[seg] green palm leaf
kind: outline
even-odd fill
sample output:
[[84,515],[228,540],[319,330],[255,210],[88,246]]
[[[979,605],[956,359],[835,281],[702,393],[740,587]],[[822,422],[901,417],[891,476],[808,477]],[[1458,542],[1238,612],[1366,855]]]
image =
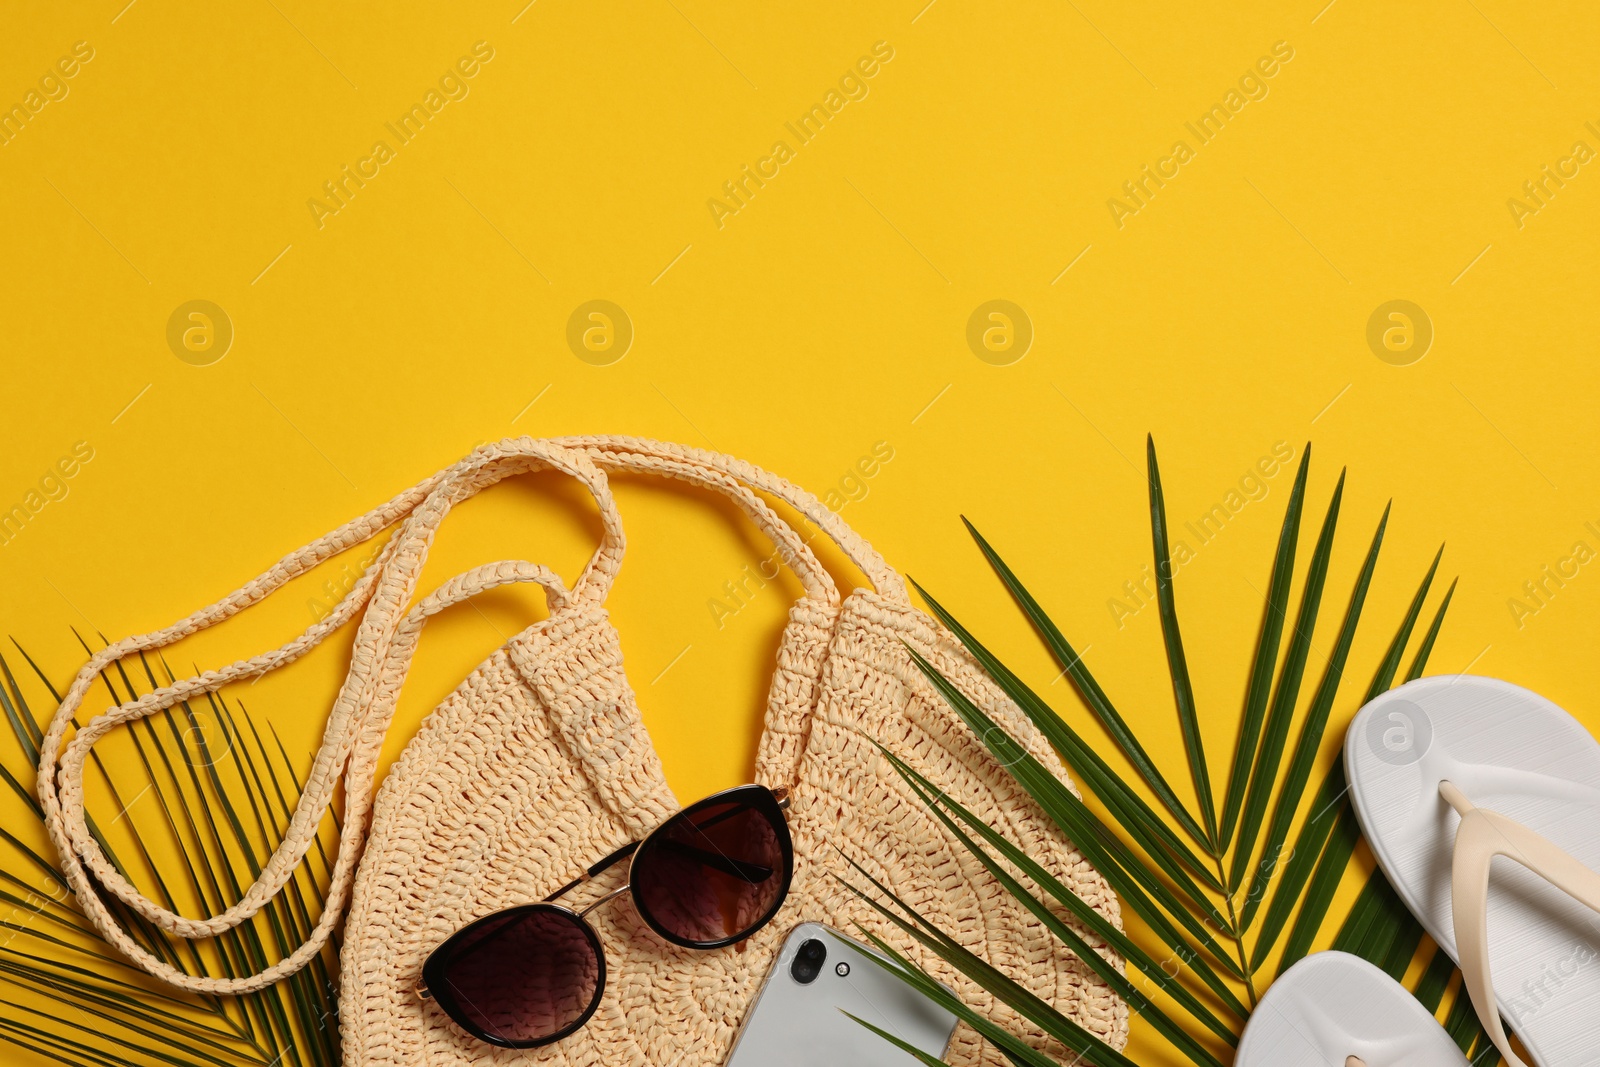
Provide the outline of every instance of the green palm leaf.
[[[927,681],[1055,826],[1103,876],[1147,932],[1125,933],[1108,922],[998,829],[984,823],[887,746],[878,746],[892,768],[965,851],[1045,929],[1129,1004],[1133,1015],[1191,1063],[1212,1067],[1241,1032],[1261,985],[1308,953],[1335,921],[1334,945],[1367,958],[1397,978],[1405,976],[1427,938],[1380,873],[1372,872],[1349,911],[1337,915],[1333,903],[1356,859],[1360,835],[1337,758],[1306,805],[1312,769],[1330,754],[1328,736],[1373,585],[1390,516],[1385,507],[1349,592],[1339,626],[1303,712],[1300,699],[1313,654],[1333,554],[1346,479],[1340,472],[1300,583],[1293,627],[1286,629],[1309,472],[1309,445],[1301,460],[1280,529],[1263,614],[1252,653],[1240,726],[1219,813],[1214,809],[1196,698],[1178,622],[1159,472],[1152,443],[1148,452],[1152,538],[1167,664],[1196,799],[1194,812],[1181,802],[1142,742],[1037,599],[969,521],[962,519],[987,561],[1096,720],[1130,763],[1135,778],[1123,779],[1081,733],[920,585],[915,586],[930,610],[996,686],[1042,734],[1105,818],[914,648],[909,655]],[[1044,1031],[1089,1063],[1124,1063],[1127,1057],[1082,1041],[1059,1016],[856,867],[867,883],[854,889],[898,929]],[[1414,984],[1418,998],[1429,1010],[1445,1012],[1445,1024],[1464,1051],[1494,1061],[1463,993],[1446,998],[1455,969],[1436,949]],[[1394,686],[1437,577],[1443,548],[1433,557],[1384,649],[1362,702]],[[1405,681],[1422,675],[1456,588],[1452,581],[1411,659]],[[930,995],[951,995],[904,957],[891,953],[893,971]],[[1014,1063],[1038,1064],[1037,1056],[997,1037],[991,1038]],[[1123,964],[1139,974],[1143,985],[1121,974]]]
[[[44,1059],[103,1067],[279,1067],[334,1067],[339,1061],[331,973],[333,949],[288,981],[258,993],[232,998],[176,993],[144,975],[100,941],[77,910],[59,871],[15,834],[0,830],[0,898],[17,909],[0,950],[0,1041]],[[214,694],[203,708],[184,704],[141,721],[105,744],[113,759],[93,750],[90,765],[120,812],[117,819],[134,852],[120,857],[101,827],[89,818],[91,832],[124,877],[152,886],[152,896],[170,910],[217,909],[233,901],[259,872],[292,811],[293,766],[280,746],[270,751],[250,715]],[[111,897],[107,902],[135,939],[159,957],[197,974],[235,975],[279,959],[305,936],[322,907],[327,858],[320,839],[321,876],[304,866],[257,919],[205,944],[169,938]],[[9,664],[0,656],[0,710],[13,748],[0,756],[0,777],[35,821],[41,816],[31,788],[41,725]],[[141,662],[138,681],[122,664],[100,677],[113,703],[122,703],[160,684],[153,663]],[[157,864],[148,849],[165,836],[179,862]],[[60,699],[42,668],[17,646],[52,702]],[[176,883],[159,876],[163,868],[180,873]]]
[[1209,774],[1205,758],[1193,688],[1176,613],[1165,507],[1153,437],[1147,435],[1147,464],[1158,608],[1184,745],[1209,847],[1215,852],[1218,846],[1218,828]]
[[1413,992],[1420,1003],[1430,1012],[1436,1012],[1442,1001],[1455,968],[1447,953],[1442,949],[1436,947]]
[[[1278,975],[1306,955],[1321,928],[1356,847],[1359,835],[1353,807],[1342,798],[1335,802],[1333,822],[1309,882],[1294,925],[1291,929],[1277,971]],[[1278,930],[1265,929],[1258,940],[1252,963],[1258,968],[1270,954]],[[1285,903],[1292,905],[1295,900],[1284,895]]]
[[888,958],[888,962],[868,956],[874,964],[899,977],[932,1001],[955,1015],[996,1046],[1018,1067],[1059,1067],[1054,1062],[964,1003],[940,983],[929,978],[904,955],[871,932],[861,929],[861,934]]
[[[942,791],[883,746],[878,746],[893,767],[925,801],[931,799],[930,808],[972,854],[994,872],[1000,865],[949,817],[953,814],[994,848],[1007,862],[1031,880],[1159,988],[1178,1002],[1198,1021],[1230,1045],[1238,1040],[1233,1030],[1161,966],[1163,965],[1031,857]],[[1240,1021],[1248,1015],[1245,1007],[1234,1000],[1229,1007]],[[1099,971],[1101,964],[1082,957]]]
[[[1311,812],[1296,838],[1289,861],[1259,931],[1251,969],[1261,968],[1306,886],[1306,881],[1340,819],[1350,819],[1349,834],[1354,834],[1353,814],[1345,798],[1347,787],[1342,760],[1334,763],[1311,804]],[[1298,938],[1291,934],[1291,943],[1299,945],[1299,954],[1286,951],[1284,967],[1308,950],[1317,929],[1321,926],[1338,880],[1354,849],[1353,837],[1348,846],[1338,845],[1327,861],[1328,870],[1322,877],[1334,884],[1311,892],[1296,922],[1302,929]],[[1437,609],[1425,639],[1419,647],[1407,675],[1407,681],[1420,677],[1435,644],[1455,589],[1454,581]],[[1410,610],[1400,632],[1408,636],[1414,620]]]
[[1309,443],[1303,450],[1283,522],[1273,565],[1260,635],[1254,655],[1239,736],[1226,792],[1220,834],[1220,847],[1225,850],[1231,845],[1241,812],[1265,717],[1284,626],[1298,540],[1311,452]]
[[1248,929],[1270,873],[1268,864],[1275,864],[1279,858],[1322,743],[1329,715],[1340,684],[1375,570],[1389,515],[1387,506],[1363,563],[1333,650],[1302,727],[1285,776],[1277,785],[1277,795],[1273,803],[1273,813],[1254,883],[1241,914],[1241,926]]
[[1271,798],[1309,656],[1326,580],[1344,487],[1344,475],[1342,471],[1320,531],[1302,588],[1300,608],[1283,665],[1279,672],[1259,751],[1255,759],[1245,802],[1228,883],[1231,892],[1240,887],[1253,854],[1257,836]]
[[933,614],[956,636],[1010,698],[1023,710],[1073,772],[1099,797],[1124,831],[1153,856],[1157,849],[1184,866],[1186,870],[1216,892],[1221,892],[1221,883],[1194,852],[1161,819],[1154,809],[1118,778],[1105,761],[1029,687],[1016,676],[935,599],[913,580],[911,584],[925,600]]
[[1459,579],[1454,579],[1439,606],[1427,633],[1414,658],[1405,678],[1408,682],[1420,678],[1433,649],[1443,623],[1444,617],[1454,595]]
[[1187,810],[1077,653],[1056,625],[974,526],[963,516],[962,520],[981,551],[1046,644],[1059,666],[1069,678],[1090,709],[1174,819],[1198,843],[1208,845],[1207,835]]
[[882,1038],[928,1067],[943,1067],[943,1061],[919,1049],[898,1037],[849,1012],[843,1012],[850,1018],[876,1035]]
[[878,895],[890,900],[897,910],[890,910],[875,897],[844,881],[845,885],[905,933],[974,980],[987,991],[1010,1006],[1087,1062],[1102,1067],[1137,1067],[1130,1060],[1039,998],[1005,976],[930,923],[913,908],[853,861],[849,861],[858,873],[869,881]]
[[[1137,1014],[1151,1022],[1171,1043],[1201,1067],[1221,1067],[1220,1062],[1188,1034],[1155,1003],[1127,980],[1119,966],[1105,959],[1083,937],[1064,922],[968,835],[963,832],[940,807],[941,799],[928,789],[932,785],[897,758],[890,757],[896,769],[911,787],[967,849],[982,862],[991,875],[1049,931],[1103,980]],[[1233,1034],[1212,1014],[1209,1021],[1214,1033],[1231,1043]],[[1169,981],[1162,985],[1169,993],[1183,988]],[[1210,1015],[1196,1000],[1191,1010]],[[1077,904],[1083,905],[1081,899],[1067,892]],[[1096,929],[1111,927],[1102,920]],[[1094,912],[1084,904],[1084,911]]]
[[[1443,554],[1445,546],[1441,545],[1411,602],[1399,630],[1391,642],[1367,692],[1363,702],[1369,701],[1392,687],[1406,648],[1422,610]],[[1418,654],[1425,659],[1425,653],[1431,649],[1431,643],[1426,643]],[[1437,630],[1432,628],[1430,636],[1436,636]],[[1448,594],[1441,608],[1448,605]]]
[[[1069,840],[1073,841],[1120,895],[1186,962],[1200,957],[1195,945],[1205,948],[1212,961],[1242,980],[1243,974],[1205,926],[1208,918],[1215,928],[1223,925],[1213,905],[1204,918],[1192,914],[1169,888],[1102,824],[1089,808],[1051,772],[913,649],[909,650],[914,662],[939,692]],[[1192,945],[1174,925],[1174,921],[1195,940]]]

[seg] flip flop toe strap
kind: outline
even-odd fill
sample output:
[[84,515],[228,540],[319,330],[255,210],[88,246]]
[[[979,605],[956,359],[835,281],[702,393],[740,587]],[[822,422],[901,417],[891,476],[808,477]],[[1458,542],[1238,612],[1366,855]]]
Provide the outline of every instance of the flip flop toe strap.
[[1452,861],[1452,897],[1453,927],[1463,979],[1483,1028],[1510,1067],[1528,1067],[1512,1050],[1502,1025],[1493,990],[1488,955],[1488,892],[1492,858],[1502,855],[1518,863],[1589,908],[1600,913],[1600,876],[1555,844],[1525,826],[1495,812],[1476,807],[1457,787],[1447,781],[1440,782],[1440,794],[1460,815]]

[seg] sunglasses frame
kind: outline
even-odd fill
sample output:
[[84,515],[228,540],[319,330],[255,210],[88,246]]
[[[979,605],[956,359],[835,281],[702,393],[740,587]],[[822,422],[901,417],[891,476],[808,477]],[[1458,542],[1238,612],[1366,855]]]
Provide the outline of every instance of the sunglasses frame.
[[[698,950],[712,950],[739,943],[769,924],[785,904],[794,873],[794,848],[784,811],[789,804],[788,789],[772,790],[758,784],[748,784],[721,791],[684,808],[664,821],[642,839],[623,846],[588,868],[584,873],[539,902],[493,911],[456,930],[429,954],[422,968],[422,981],[416,991],[421,999],[433,999],[457,1026],[475,1038],[500,1048],[535,1049],[564,1039],[586,1025],[600,1006],[606,986],[607,970],[604,947],[586,915],[623,894],[631,894],[636,912],[652,931],[673,945]],[[530,1041],[511,1041],[485,1031],[459,1014],[453,997],[432,992],[447,987],[442,970],[450,959],[441,955],[442,950],[478,926],[511,915],[539,911],[556,913],[583,930],[598,964],[595,991],[588,1007],[576,1020],[555,1033]],[[700,810],[722,804],[742,804],[765,815],[777,833],[782,865],[782,885],[770,909],[747,929],[734,936],[710,942],[680,938],[664,928],[641,901],[632,875],[640,857],[649,855],[659,833]],[[588,882],[621,861],[631,857],[628,882],[577,912],[554,902],[569,891]]]

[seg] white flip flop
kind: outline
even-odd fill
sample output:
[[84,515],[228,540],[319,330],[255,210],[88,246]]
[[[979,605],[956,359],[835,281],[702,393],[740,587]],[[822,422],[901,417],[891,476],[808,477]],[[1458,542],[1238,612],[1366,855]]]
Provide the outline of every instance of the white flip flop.
[[1566,711],[1531,691],[1494,679],[1463,675],[1419,678],[1375,699],[1357,714],[1345,739],[1345,764],[1357,818],[1385,876],[1433,939],[1457,960],[1483,1029],[1511,1067],[1527,1067],[1511,1050],[1500,1021],[1503,1013],[1539,1067],[1600,1067],[1600,853],[1600,743]]
[[1237,1049],[1233,1067],[1467,1067],[1468,1060],[1428,1010],[1387,973],[1357,956],[1334,950],[1309,955],[1289,968],[1270,986],[1251,1014]]

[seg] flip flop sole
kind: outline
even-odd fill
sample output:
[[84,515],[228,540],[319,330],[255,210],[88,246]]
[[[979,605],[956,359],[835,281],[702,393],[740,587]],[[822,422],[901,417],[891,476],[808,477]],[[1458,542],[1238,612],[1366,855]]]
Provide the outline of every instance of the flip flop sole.
[[1348,1057],[1357,1056],[1369,1067],[1466,1067],[1468,1061],[1441,1026],[1411,994],[1385,972],[1359,957],[1331,950],[1308,956],[1285,971],[1262,997],[1242,1034],[1233,1067],[1345,1067]]
[[[1345,738],[1345,762],[1357,819],[1382,869],[1406,905],[1436,942],[1458,960],[1451,905],[1452,858],[1459,816],[1439,795],[1439,782],[1449,780],[1476,806],[1502,815],[1546,838],[1591,869],[1600,871],[1600,744],[1568,713],[1540,695],[1503,681],[1464,675],[1420,678],[1376,698],[1357,714]],[[1499,1010],[1539,1064],[1549,1067],[1600,1067],[1600,916],[1511,859],[1497,858],[1492,868],[1488,901],[1488,958]]]

